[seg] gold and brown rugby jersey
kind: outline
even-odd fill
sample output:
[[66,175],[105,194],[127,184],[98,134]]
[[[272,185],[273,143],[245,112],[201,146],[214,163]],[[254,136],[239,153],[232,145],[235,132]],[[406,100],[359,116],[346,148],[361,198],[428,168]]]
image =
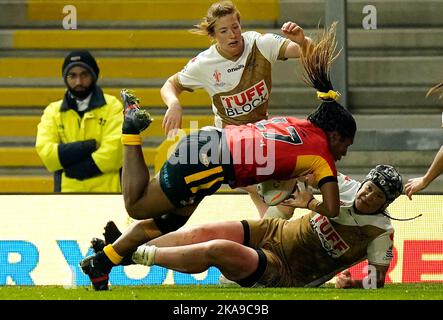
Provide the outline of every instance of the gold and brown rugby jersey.
[[244,50],[241,56],[235,61],[221,54],[217,49],[215,44],[192,59],[188,63],[183,69],[174,76],[175,83],[181,88],[189,92],[202,87],[209,95],[212,101],[212,108],[215,115],[215,125],[220,128],[228,124],[236,125],[255,122],[267,118],[268,112],[268,102],[272,87],[271,70],[272,65],[279,59],[284,61],[284,54],[290,40],[274,34],[261,34],[252,30],[242,34],[244,41]]
[[389,265],[392,258],[393,235],[394,231],[389,218],[381,214],[371,215],[356,214],[353,204],[360,183],[339,173],[338,177],[340,189],[341,206],[339,215],[334,218],[328,218],[314,212],[294,220],[266,219],[270,222],[260,221],[248,221],[251,233],[250,246],[263,248],[268,260],[267,270],[256,285],[277,286],[318,286],[329,280],[339,272],[365,259],[371,264],[382,265]]

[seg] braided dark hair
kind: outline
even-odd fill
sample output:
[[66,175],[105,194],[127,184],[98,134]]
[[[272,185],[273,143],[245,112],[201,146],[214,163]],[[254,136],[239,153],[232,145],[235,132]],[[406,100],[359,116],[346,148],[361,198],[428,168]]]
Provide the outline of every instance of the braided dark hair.
[[355,120],[350,112],[338,103],[334,101],[330,102],[322,102],[313,113],[310,114],[307,119],[322,129],[326,132],[330,132],[335,131],[339,133],[341,137],[346,138],[354,138],[357,128]]
[[309,48],[301,53],[301,61],[304,69],[303,80],[307,85],[318,90],[317,95],[322,101],[315,111],[310,114],[307,119],[320,128],[327,132],[337,131],[343,138],[354,138],[357,128],[355,120],[350,112],[336,101],[340,95],[334,89],[330,79],[330,71],[333,61],[336,59],[340,52],[334,55],[337,45],[335,35],[337,22],[334,22],[328,30],[324,30],[319,39]]

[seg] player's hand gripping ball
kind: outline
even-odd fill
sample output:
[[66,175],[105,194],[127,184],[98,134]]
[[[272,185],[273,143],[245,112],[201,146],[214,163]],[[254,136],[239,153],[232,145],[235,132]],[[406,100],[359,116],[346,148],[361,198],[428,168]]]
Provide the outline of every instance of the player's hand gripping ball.
[[296,188],[297,180],[295,179],[291,179],[289,180],[270,180],[257,184],[256,188],[258,193],[266,204],[273,206],[277,205],[283,201],[289,198]]

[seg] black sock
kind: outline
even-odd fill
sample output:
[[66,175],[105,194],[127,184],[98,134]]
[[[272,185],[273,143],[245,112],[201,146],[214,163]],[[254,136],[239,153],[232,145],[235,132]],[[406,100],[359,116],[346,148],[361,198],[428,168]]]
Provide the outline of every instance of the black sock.
[[120,264],[124,266],[131,265],[135,264],[132,259],[132,254],[136,251],[132,251],[131,253],[125,256],[122,260]]
[[111,271],[112,267],[116,266],[106,255],[103,251],[100,251],[100,252],[96,254],[96,260],[105,273],[109,273]]

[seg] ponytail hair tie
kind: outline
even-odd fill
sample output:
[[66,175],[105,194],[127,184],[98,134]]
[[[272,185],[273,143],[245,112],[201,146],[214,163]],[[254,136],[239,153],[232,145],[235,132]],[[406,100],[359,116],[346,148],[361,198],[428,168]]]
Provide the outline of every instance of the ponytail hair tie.
[[336,101],[340,98],[341,94],[337,91],[330,90],[326,93],[318,91],[317,92],[317,97],[321,100],[325,101],[326,100],[332,100]]

